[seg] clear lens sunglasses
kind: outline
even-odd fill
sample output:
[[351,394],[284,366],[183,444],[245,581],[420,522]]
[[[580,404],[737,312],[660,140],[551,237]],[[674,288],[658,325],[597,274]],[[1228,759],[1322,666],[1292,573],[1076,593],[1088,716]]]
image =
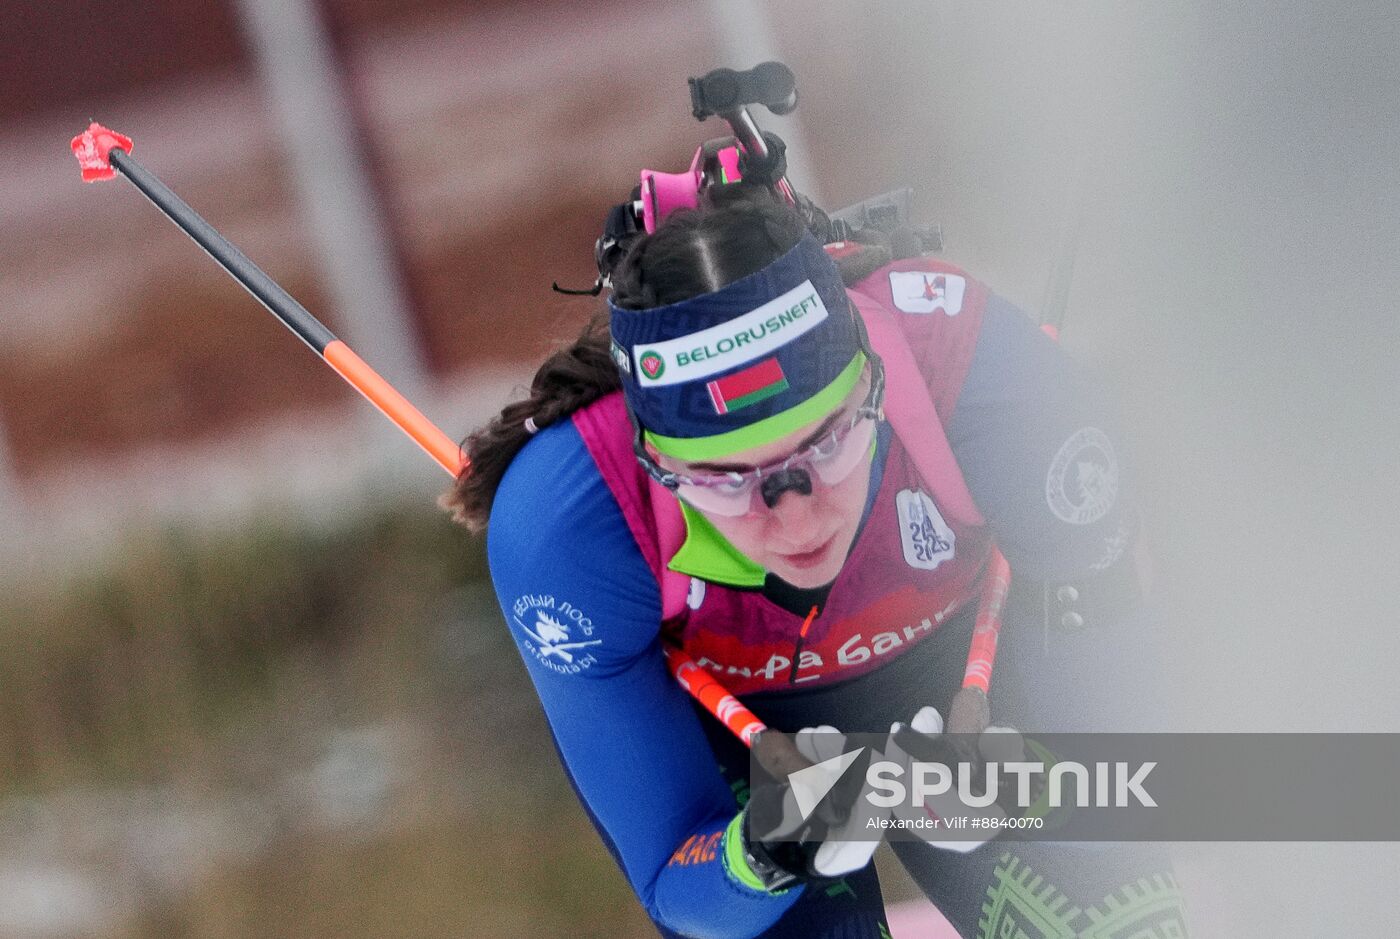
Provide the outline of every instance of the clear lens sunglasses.
[[702,512],[728,517],[740,517],[765,511],[767,506],[762,496],[762,482],[780,473],[802,469],[828,486],[835,486],[849,477],[869,451],[878,419],[883,417],[884,373],[880,359],[867,350],[871,379],[870,388],[863,403],[856,409],[848,421],[841,422],[817,440],[782,460],[741,472],[687,475],[667,470],[657,464],[645,449],[642,431],[634,422],[634,453],[648,475]]

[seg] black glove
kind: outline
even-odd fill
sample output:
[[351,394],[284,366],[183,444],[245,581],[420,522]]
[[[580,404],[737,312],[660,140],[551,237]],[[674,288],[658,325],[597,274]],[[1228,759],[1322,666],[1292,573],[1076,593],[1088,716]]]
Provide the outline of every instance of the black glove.
[[[880,839],[868,836],[869,819],[890,814],[864,799],[866,769],[872,759],[882,756],[866,748],[847,766],[827,796],[820,800],[809,816],[803,816],[788,780],[790,774],[842,755],[846,739],[832,726],[802,729],[796,736],[795,746],[783,736],[762,734],[754,742],[756,757],[774,778],[756,782],[748,804],[739,816],[737,832],[742,838],[743,857],[750,871],[771,893],[797,883],[836,880],[869,864]],[[755,831],[754,815],[767,821],[781,820],[764,831]]]

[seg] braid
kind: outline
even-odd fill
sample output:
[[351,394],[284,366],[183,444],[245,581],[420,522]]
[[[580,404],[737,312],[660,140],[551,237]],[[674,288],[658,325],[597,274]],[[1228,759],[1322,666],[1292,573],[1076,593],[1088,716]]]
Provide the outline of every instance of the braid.
[[528,398],[508,404],[490,423],[470,435],[462,445],[471,464],[438,503],[459,523],[478,533],[485,529],[496,491],[510,463],[532,435],[525,422],[531,418],[536,431],[566,418],[622,385],[611,357],[606,311],[598,313],[589,322],[577,340],[568,347],[552,354],[536,371]]

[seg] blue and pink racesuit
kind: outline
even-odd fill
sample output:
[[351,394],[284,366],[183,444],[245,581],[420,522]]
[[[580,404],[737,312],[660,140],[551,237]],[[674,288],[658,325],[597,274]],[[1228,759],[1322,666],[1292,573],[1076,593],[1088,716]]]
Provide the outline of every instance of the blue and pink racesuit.
[[[1026,316],[962,271],[939,261],[915,257],[883,267],[847,290],[883,360],[909,350],[921,387],[891,380],[887,410],[923,394],[932,405],[929,433],[945,440],[952,473],[928,482],[904,441],[886,422],[879,426],[863,523],[842,572],[827,589],[799,590],[762,571],[645,474],[632,453],[632,434],[621,393],[612,393],[535,436],[513,462],[496,495],[487,541],[492,578],[573,785],[611,852],[663,935],[703,937],[887,937],[874,867],[837,882],[769,894],[746,878],[732,832],[747,770],[747,751],[676,686],[662,659],[663,642],[680,646],[769,724],[785,731],[826,723],[844,730],[883,730],[929,703],[944,713],[961,683],[980,583],[994,542],[1009,560],[1021,602],[1008,611],[990,698],[995,722],[1033,731],[1133,729],[1133,704],[1145,703],[1143,676],[1128,674],[1131,661],[1151,663],[1143,618],[1043,611],[1043,585],[1071,582],[1086,595],[1128,580],[1135,526],[1115,423],[1097,390]],[[991,843],[963,856],[904,842],[894,848],[919,884],[964,936],[1185,936],[1179,900],[1166,863],[1141,851],[1105,853],[1092,845]],[[814,604],[820,611],[798,646],[802,621]]]

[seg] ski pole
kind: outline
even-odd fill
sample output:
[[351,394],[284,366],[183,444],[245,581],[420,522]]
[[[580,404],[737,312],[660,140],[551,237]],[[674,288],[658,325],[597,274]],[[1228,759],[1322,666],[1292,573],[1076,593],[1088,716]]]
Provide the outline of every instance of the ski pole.
[[[459,447],[282,288],[164,184],[130,156],[132,140],[93,121],[87,130],[72,139],[70,146],[81,167],[84,182],[112,179],[119,171],[260,302],[418,444],[454,477],[470,467]],[[678,683],[747,743],[765,726],[708,674],[679,650],[666,653]]]
[[963,688],[976,688],[985,694],[989,692],[1001,624],[1001,616],[1009,590],[1011,572],[1007,561],[998,549],[994,547],[981,594],[979,609],[975,622],[963,684]]
[[797,749],[793,737],[778,733],[767,733],[767,725],[748,709],[713,676],[683,651],[673,647],[663,647],[664,656],[675,680],[699,703],[752,751],[754,759],[776,779],[786,779],[791,775],[814,764]]
[[946,724],[947,733],[977,736],[990,725],[989,689],[995,662],[1003,611],[1010,587],[1011,573],[1009,565],[999,549],[994,547],[985,572],[962,684],[950,703]]
[[85,183],[114,178],[118,171],[311,349],[455,478],[468,466],[460,448],[348,346],[162,182],[131,157],[132,140],[93,121],[87,130],[72,139],[70,146],[80,165]]
[[746,745],[752,747],[755,736],[767,729],[766,725],[692,658],[677,648],[666,647],[663,652],[675,680]]

